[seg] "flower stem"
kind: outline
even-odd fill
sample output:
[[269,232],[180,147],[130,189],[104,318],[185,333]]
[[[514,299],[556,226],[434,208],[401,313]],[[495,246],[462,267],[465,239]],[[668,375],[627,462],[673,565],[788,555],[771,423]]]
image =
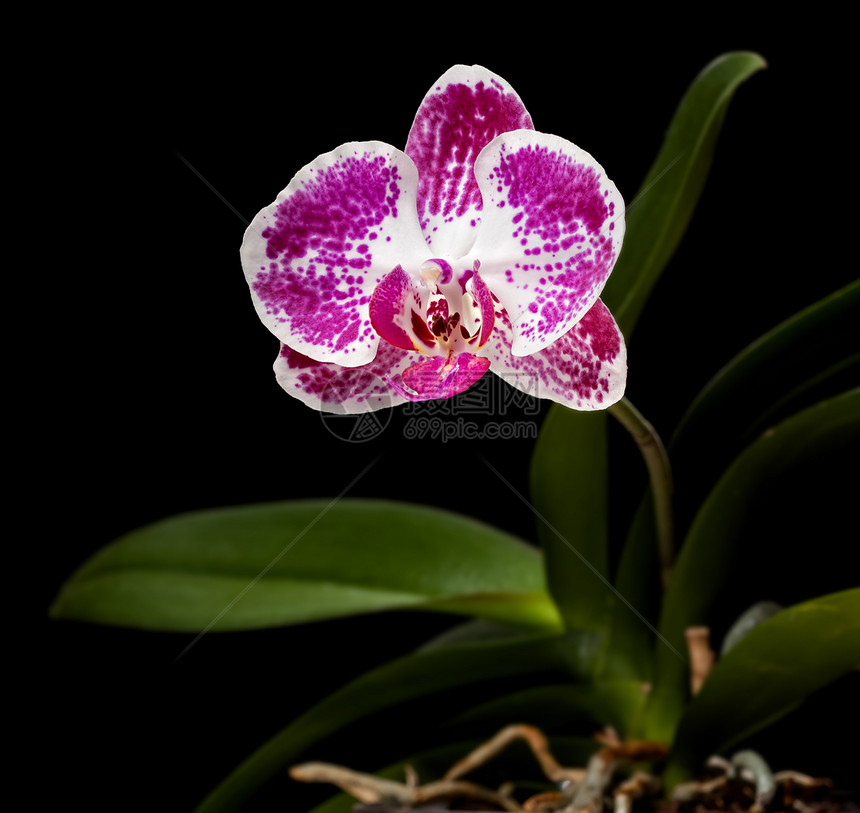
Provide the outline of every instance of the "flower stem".
[[639,412],[627,398],[623,398],[608,410],[629,432],[639,448],[644,460],[649,476],[654,506],[658,548],[662,563],[661,576],[664,590],[668,583],[674,560],[674,528],[672,502],[673,489],[671,468],[664,444],[655,429]]

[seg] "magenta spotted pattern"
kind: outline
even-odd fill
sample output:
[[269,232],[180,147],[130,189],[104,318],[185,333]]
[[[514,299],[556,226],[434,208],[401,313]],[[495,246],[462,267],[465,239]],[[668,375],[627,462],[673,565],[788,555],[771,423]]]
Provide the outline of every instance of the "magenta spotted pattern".
[[616,324],[599,297],[619,253],[624,230],[624,201],[602,168],[590,155],[562,138],[536,131],[520,98],[506,80],[479,66],[454,66],[424,96],[403,150],[378,142],[350,142],[303,167],[273,203],[261,210],[246,232],[240,256],[258,316],[282,344],[274,369],[280,386],[307,405],[328,412],[363,412],[412,401],[454,397],[491,370],[522,390],[581,410],[604,409],[622,397],[626,380],[626,348]]
[[441,81],[426,95],[407,138],[406,153],[414,160],[419,172],[418,211],[428,244],[433,244],[441,224],[465,220],[471,230],[478,224],[473,218],[482,208],[482,197],[474,177],[473,167],[480,151],[499,134],[520,129],[533,129],[532,120],[519,98],[502,79],[477,71],[474,76],[466,74],[460,82]]

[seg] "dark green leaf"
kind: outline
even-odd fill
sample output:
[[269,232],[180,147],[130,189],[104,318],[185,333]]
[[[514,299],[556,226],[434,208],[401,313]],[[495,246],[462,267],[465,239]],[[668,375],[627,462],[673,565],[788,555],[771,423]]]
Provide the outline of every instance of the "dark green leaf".
[[655,648],[666,644],[660,640],[656,629],[662,600],[661,562],[658,549],[652,495],[648,490],[631,522],[616,572],[615,588],[620,599],[614,603],[601,677],[652,681]]
[[[839,385],[848,379],[853,364],[854,381],[860,380],[857,350],[860,340],[860,285],[860,280],[813,304],[766,333],[726,365],[701,392],[683,418],[668,446],[675,473],[676,529],[685,529],[710,489],[735,456],[765,428],[769,420],[815,402],[808,399],[820,391],[839,392]],[[607,675],[648,679],[651,649],[663,646],[641,618],[656,620],[661,597],[659,585],[659,561],[650,492],[643,499],[629,531],[616,576],[616,588],[638,612],[619,602],[614,608]]]
[[479,683],[489,693],[492,681],[522,675],[554,674],[575,679],[591,671],[598,644],[594,636],[545,634],[508,641],[458,645],[419,652],[394,661],[369,672],[328,697],[289,725],[240,765],[198,808],[198,813],[225,813],[239,809],[264,783],[298,759],[308,748],[354,722],[407,701],[451,689]]
[[341,500],[273,503],[192,513],[168,519],[130,533],[94,555],[63,587],[52,608],[54,617],[157,630],[184,631],[249,629],[304,622],[387,609],[419,608],[472,615],[535,628],[560,629],[558,614],[546,591],[540,552],[504,532],[464,516],[424,506],[373,500]]
[[735,646],[754,628],[785,608],[773,601],[759,601],[747,609],[737,618],[724,637],[719,651],[722,657]]
[[[660,625],[660,633],[678,652],[685,652],[684,630],[689,626],[707,624],[709,613],[722,594],[741,541],[745,539],[744,526],[749,523],[765,490],[787,472],[814,482],[821,474],[815,463],[833,453],[845,457],[837,471],[851,472],[860,432],[860,388],[810,407],[769,430],[747,448],[728,468],[698,512],[682,547],[665,599]],[[646,710],[646,737],[670,741],[687,697],[687,664],[667,647],[658,647],[655,686]],[[837,507],[816,505],[809,507],[818,516]],[[744,554],[749,557],[753,553],[745,547]]]
[[547,733],[563,731],[587,735],[611,725],[622,737],[629,731],[632,722],[640,710],[648,689],[648,685],[635,681],[609,680],[534,686],[493,699],[473,707],[451,720],[450,724],[459,727],[473,727],[477,724],[501,727],[515,721],[536,725]]
[[753,438],[771,423],[810,403],[809,394],[816,394],[825,380],[842,381],[836,376],[853,368],[855,385],[859,379],[858,362],[860,355],[860,284],[859,280],[806,308],[767,332],[733,359],[709,382],[686,412],[669,444],[673,464],[679,474],[679,499],[697,505],[727,465]]
[[[853,589],[811,600],[784,610],[754,628],[717,663],[701,690],[691,702],[680,722],[667,769],[666,779],[670,785],[688,778],[711,753],[725,753],[748,736],[789,712],[811,694],[860,666],[860,589]],[[823,722],[818,734],[826,742],[830,730]]]
[[419,647],[419,651],[425,651],[457,645],[507,641],[517,638],[521,638],[531,633],[520,628],[503,625],[483,619],[471,619],[455,625],[436,635]]
[[[573,412],[555,404],[550,411],[540,433],[532,463],[531,496],[538,513],[538,533],[545,552],[550,592],[569,628],[607,629],[609,612],[617,617],[617,655],[628,642],[641,654],[648,640],[643,630],[647,628],[630,608],[638,606],[637,596],[626,596],[624,590],[635,585],[631,582],[618,590],[629,602],[614,600],[606,584],[608,573],[606,435],[605,416]],[[738,86],[766,64],[757,53],[729,53],[710,63],[694,81],[676,111],[660,151],[627,213],[623,250],[602,295],[628,341],[638,318],[656,281],[679,244],[703,188],[711,165],[715,145],[730,101]],[[639,668],[617,663],[612,667],[637,676],[649,667],[638,657]],[[651,554],[641,547],[628,558],[636,566]],[[643,536],[648,536],[650,529],[643,527]]]
[[764,60],[756,53],[737,52],[723,55],[707,66],[694,81],[682,100],[671,122],[661,149],[635,198],[628,207],[622,252],[602,296],[628,340],[653,287],[681,240],[703,189],[712,161],[714,150],[729,103],[739,85],[766,65]]
[[608,583],[607,476],[607,418],[604,412],[586,413],[573,411],[555,404],[543,423],[532,458],[530,488],[532,501],[535,508],[538,534],[544,553],[549,590],[568,628],[605,630],[613,595]]

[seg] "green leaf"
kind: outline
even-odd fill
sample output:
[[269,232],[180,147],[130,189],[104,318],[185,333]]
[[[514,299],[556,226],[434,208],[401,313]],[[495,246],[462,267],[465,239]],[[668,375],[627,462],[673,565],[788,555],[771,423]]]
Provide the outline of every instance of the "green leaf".
[[[660,625],[661,635],[679,652],[685,652],[684,630],[689,626],[707,624],[709,613],[722,594],[741,541],[747,539],[743,527],[750,522],[764,493],[787,472],[811,482],[820,477],[819,462],[833,454],[845,456],[844,471],[850,471],[860,434],[860,388],[810,407],[784,421],[758,438],[728,468],[697,513],[680,553],[665,598]],[[647,705],[645,721],[647,737],[670,742],[686,701],[688,672],[686,662],[666,647],[657,647],[655,687]],[[817,516],[838,507],[815,505],[810,508]],[[745,547],[743,555],[750,557],[754,552]]]
[[522,637],[528,633],[522,629],[508,626],[483,619],[471,619],[455,625],[434,636],[419,647],[419,651],[425,651],[457,645],[504,641]]
[[536,514],[538,536],[543,549],[549,590],[568,629],[605,630],[613,596],[608,580],[607,418],[604,412],[582,413],[554,404],[543,422],[532,458],[530,477],[531,498]]
[[372,500],[320,501],[263,504],[191,513],[174,517],[132,532],[97,553],[67,581],[52,606],[53,617],[164,631],[232,630],[270,627],[382,610],[411,608],[466,614],[534,628],[560,629],[560,619],[546,591],[540,552],[504,532],[464,516],[420,505]]
[[486,729],[487,723],[500,727],[518,721],[537,726],[547,733],[554,731],[588,734],[611,725],[623,738],[629,730],[631,723],[639,712],[650,686],[637,681],[607,680],[578,683],[546,684],[530,687],[475,705],[450,721],[450,725],[472,728],[478,723]]
[[[771,329],[730,361],[699,394],[682,419],[668,446],[675,474],[676,531],[683,532],[721,474],[732,461],[774,418],[790,414],[790,410],[809,406],[815,394],[836,392],[853,371],[854,381],[859,380],[858,326],[860,322],[860,279],[813,304]],[[614,606],[606,675],[648,679],[652,647],[663,646],[641,618],[657,619],[661,597],[659,563],[650,491],[644,496],[630,528],[620,559],[615,586],[638,612],[619,602]]]
[[655,625],[659,616],[662,598],[662,564],[659,553],[652,494],[648,488],[631,522],[618,565],[615,580],[617,595],[624,598],[613,604],[601,679],[618,678],[651,681],[653,676],[655,647],[667,645],[660,640]]
[[[538,532],[546,558],[548,587],[569,628],[607,629],[611,612],[618,619],[619,641],[624,637],[641,651],[647,639],[641,629],[648,629],[625,602],[615,601],[607,585],[608,571],[606,415],[578,413],[554,404],[542,426],[532,461],[531,497],[538,514]],[[728,53],[709,64],[693,82],[676,111],[660,151],[626,215],[626,230],[622,252],[602,294],[628,342],[640,313],[656,281],[679,244],[703,188],[712,161],[715,145],[730,101],[739,85],[765,65],[763,58],[753,52]],[[649,556],[640,548],[629,557],[635,565]],[[628,665],[618,667],[631,674],[643,672]]]
[[720,648],[720,655],[724,656],[744,637],[754,628],[785,608],[773,601],[758,601],[747,609],[736,619],[723,638],[722,644]]
[[669,449],[676,471],[683,473],[678,482],[679,498],[697,504],[731,460],[759,433],[775,420],[810,404],[809,399],[827,380],[841,385],[842,375],[853,367],[855,382],[860,358],[860,279],[798,312],[776,326],[742,351],[714,376],[687,410],[670,441]]
[[739,85],[766,65],[764,60],[756,53],[738,52],[723,55],[708,65],[694,81],[682,100],[671,122],[661,149],[636,196],[627,209],[625,235],[621,254],[602,295],[628,341],[651,291],[681,240],[700,196],[710,169],[715,147],[730,101]]
[[[691,776],[711,753],[724,753],[751,735],[795,708],[808,696],[860,666],[860,589],[853,589],[814,599],[783,610],[753,629],[718,662],[700,691],[690,703],[680,723],[667,766],[666,779],[670,786]],[[818,732],[827,740],[827,732]]]
[[[308,748],[350,724],[367,718],[374,713],[412,700],[455,688],[478,684],[487,695],[492,691],[492,681],[526,675],[553,674],[570,678],[580,677],[591,670],[598,644],[594,636],[583,634],[576,635],[542,634],[507,641],[464,644],[422,651],[393,661],[367,673],[328,697],[290,724],[246,760],[198,806],[198,813],[225,813],[238,809],[267,781],[299,758]],[[401,739],[404,732],[396,732]]]

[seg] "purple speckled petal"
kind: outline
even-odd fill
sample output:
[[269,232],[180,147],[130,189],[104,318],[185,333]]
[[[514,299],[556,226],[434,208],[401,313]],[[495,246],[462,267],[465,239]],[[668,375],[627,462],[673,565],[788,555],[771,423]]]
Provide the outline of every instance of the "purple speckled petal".
[[493,138],[507,131],[533,128],[532,121],[518,95],[504,79],[480,66],[457,65],[447,71],[426,95],[417,113],[407,140],[406,153],[413,159],[419,171],[418,211],[427,241],[436,256],[462,257],[472,245],[481,215],[482,201],[473,173],[473,165],[480,152]]
[[284,390],[312,408],[320,411],[341,414],[360,414],[406,403],[408,399],[403,397],[388,383],[388,379],[398,377],[421,356],[415,353],[396,348],[385,342],[380,342],[376,357],[368,364],[358,367],[344,367],[334,364],[317,362],[283,344],[274,366],[277,381]]
[[598,299],[591,308],[570,331],[544,350],[530,356],[515,356],[510,353],[511,330],[510,321],[504,311],[496,316],[496,328],[485,351],[491,362],[491,370],[512,386],[534,396],[549,399],[576,410],[585,411],[605,409],[621,399],[625,391],[627,371],[627,353],[623,338],[608,308]]
[[475,170],[484,200],[483,220],[471,255],[480,261],[483,278],[510,315],[514,331],[512,352],[516,355],[529,355],[543,349],[570,330],[596,302],[620,251],[625,226],[623,199],[600,165],[588,154],[562,138],[523,129],[497,137],[479,156]]
[[352,367],[366,364],[375,357],[379,339],[370,322],[369,303],[372,292],[384,275],[397,265],[416,266],[425,258],[426,250],[416,213],[417,172],[412,161],[401,151],[380,142],[347,143],[304,167],[274,201],[257,215],[246,231],[241,252],[242,263],[259,317],[281,342],[317,361]]

